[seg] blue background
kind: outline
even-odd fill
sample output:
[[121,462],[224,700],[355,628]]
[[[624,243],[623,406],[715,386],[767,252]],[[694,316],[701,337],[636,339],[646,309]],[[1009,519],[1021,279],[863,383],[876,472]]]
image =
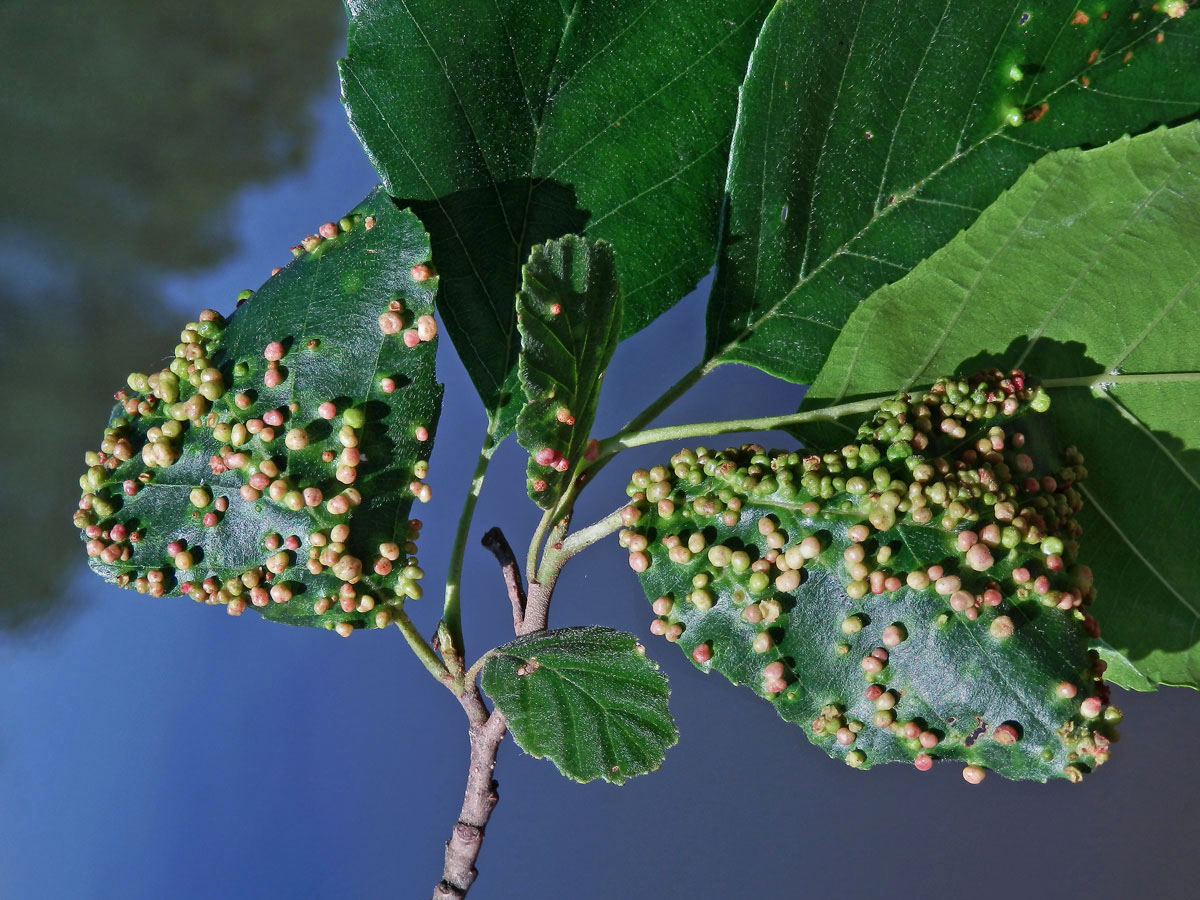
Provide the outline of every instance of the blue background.
[[[48,484],[37,496],[50,509],[43,596],[5,599],[49,606],[45,614],[0,633],[0,896],[10,898],[366,898],[427,896],[440,871],[442,846],[460,804],[467,749],[462,711],[424,672],[395,630],[341,638],[170,599],[156,600],[107,586],[87,572],[70,528],[73,488]],[[646,627],[653,615],[612,538],[568,566],[554,600],[552,626],[598,622],[640,635],[673,682],[672,707],[683,736],[660,771],[624,786],[574,785],[506,740],[497,769],[501,799],[485,841],[474,898],[875,897],[1195,897],[1200,789],[1194,756],[1200,734],[1200,699],[1187,690],[1115,695],[1127,718],[1111,764],[1080,785],[1008,783],[995,776],[972,788],[951,764],[925,774],[897,765],[862,774],[829,760],[764,703],[715,676],[707,678]],[[273,175],[236,185],[218,205],[210,261],[133,272],[142,297],[138,314],[174,330],[203,306],[231,309],[236,291],[258,285],[298,239],[353,206],[376,182],[339,106],[334,65],[345,27],[326,15],[320,48],[263,74],[252,56],[227,64],[267,92],[272,80],[307,82],[300,153],[275,160]],[[96,383],[91,365],[80,366],[66,387],[86,400],[86,440],[43,438],[44,423],[69,407],[36,386],[64,364],[49,328],[41,370],[5,371],[5,415],[3,580],[34,561],[11,551],[32,510],[17,490],[55,459],[83,468],[82,453],[99,436],[115,382]],[[479,403],[447,340],[438,359],[447,399],[431,468],[434,502],[420,509],[427,598],[409,609],[427,634],[436,622],[451,535],[485,424]],[[539,516],[524,496],[523,455],[511,440],[498,452],[484,489],[467,558],[463,612],[471,656],[511,637],[510,611],[496,567],[476,538],[496,523],[523,549]],[[697,292],[619,350],[606,385],[595,434],[608,435],[700,358],[705,283]],[[51,299],[67,264],[87,273],[95,258],[61,246],[30,209],[5,208],[0,268],[3,355],[16,352],[14,322],[53,323],[75,310]],[[664,423],[774,414],[794,408],[803,390],[740,367],[721,368],[668,412]],[[627,471],[663,460],[671,447],[631,450],[584,494],[576,521],[592,521],[619,504]],[[113,372],[146,368],[171,345],[123,347],[105,339],[89,347]],[[66,115],[54,104],[39,107],[10,81],[2,87],[4,116]],[[135,85],[87,100],[96,115],[120,117],[141,101]],[[104,205],[79,204],[87,229],[108,228]],[[230,140],[257,121],[229,121],[225,135],[191,135],[190,140]],[[120,32],[81,52],[122,53]],[[8,167],[4,179],[63,175]],[[103,19],[103,5],[81,4],[76,13]],[[176,173],[201,180],[223,175],[200,168]],[[262,4],[287,17],[289,3]],[[62,90],[90,91],[85,78]]]

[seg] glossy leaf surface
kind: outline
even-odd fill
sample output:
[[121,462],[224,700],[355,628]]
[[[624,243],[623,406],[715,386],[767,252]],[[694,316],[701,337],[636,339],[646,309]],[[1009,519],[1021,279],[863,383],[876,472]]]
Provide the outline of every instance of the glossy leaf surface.
[[613,243],[628,290],[622,336],[638,331],[684,296],[712,266],[737,94],[755,37],[772,4],[766,0],[697,0],[683,4],[653,0],[453,0],[350,0],[349,54],[341,66],[344,99],[353,125],[389,192],[410,199],[429,230],[443,272],[439,311],[500,435],[510,431],[523,397],[517,380],[518,334],[513,310],[522,266],[534,244],[569,233],[586,233]]
[[334,629],[382,626],[407,597],[421,596],[414,541],[417,529],[407,517],[415,493],[420,494],[443,392],[434,375],[436,340],[432,308],[437,279],[424,277],[430,260],[429,240],[420,221],[378,189],[341,222],[324,225],[327,235],[308,238],[295,261],[275,275],[227,319],[210,310],[185,328],[170,367],[149,376],[135,373],[120,394],[100,449],[90,452],[76,524],[83,530],[92,568],[108,580],[153,596],[188,594],[198,601],[224,605],[232,615],[254,605],[269,620]]
[[1033,162],[1051,150],[1094,145],[1195,115],[1200,108],[1200,14],[1173,20],[1141,0],[1126,0],[1083,11],[1076,0],[1021,4],[880,0],[825,2],[784,1],[777,4],[760,36],[743,89],[728,181],[729,211],[709,313],[706,358],[715,362],[744,362],[794,382],[811,382],[855,306],[877,289],[899,278],[964,228]]

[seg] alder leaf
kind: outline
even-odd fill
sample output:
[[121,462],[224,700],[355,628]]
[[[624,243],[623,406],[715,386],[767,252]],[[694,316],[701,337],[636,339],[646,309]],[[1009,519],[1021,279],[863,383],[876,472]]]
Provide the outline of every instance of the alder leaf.
[[1083,12],[1076,0],[1052,0],[1038,4],[949,3],[944,0],[784,0],[776,5],[759,38],[743,88],[727,186],[729,205],[708,316],[707,361],[746,363],[797,383],[811,382],[853,308],[875,290],[901,277],[971,222],[1034,161],[1049,151],[1078,145],[1093,146],[1166,122],[1179,122],[1200,112],[1200,13],[1172,20],[1143,0],[1126,0]]
[[506,718],[514,738],[525,751],[538,758],[549,758],[563,775],[582,783],[600,778],[617,784],[660,767],[667,749],[677,742],[678,732],[666,705],[670,690],[665,677],[633,636],[595,625],[535,633],[498,647],[484,665],[480,684]]
[[[703,671],[717,671],[770,700],[784,719],[802,726],[813,743],[856,768],[900,760],[927,769],[937,757],[965,762],[964,778],[976,782],[988,768],[1010,778],[1076,780],[1107,759],[1120,711],[1108,706],[1098,658],[1086,643],[1095,623],[1085,611],[1093,596],[1089,572],[1076,562],[1079,461],[1069,449],[1061,466],[1029,434],[1027,419],[1046,406],[1045,392],[994,372],[968,382],[941,381],[927,392],[881,401],[880,411],[839,450],[830,453],[771,451],[755,446],[719,452],[682,450],[666,465],[633,473],[620,539],[657,615],[650,630],[678,644]],[[1054,478],[1055,491],[1029,493],[1025,478]]]
[[384,626],[406,598],[421,596],[415,541],[420,524],[407,518],[414,494],[427,497],[424,478],[443,391],[435,379],[436,324],[431,314],[437,279],[429,276],[430,242],[420,221],[377,189],[355,211],[305,241],[296,258],[225,318],[210,309],[185,327],[170,366],[152,375],[132,373],[113,411],[99,449],[88,453],[76,526],[81,528],[92,568],[112,583],[157,597],[184,594],[237,615],[251,605],[270,620],[337,630],[346,637],[354,628]]
[[351,122],[386,187],[396,197],[409,198],[432,235],[433,249],[445,274],[438,303],[442,317],[500,437],[510,431],[523,399],[517,377],[518,339],[513,303],[532,246],[567,233],[584,233],[613,243],[628,290],[622,337],[638,332],[692,289],[712,265],[737,96],[753,41],[771,5],[770,0],[695,0],[691,2],[556,0],[349,0],[349,51],[341,66],[343,96]]
[[[1037,372],[1055,399],[1050,416],[1059,436],[1080,446],[1092,477],[1080,489],[1086,502],[1082,516],[1099,593],[1094,613],[1111,648],[1112,680],[1123,686],[1144,688],[1155,683],[1200,686],[1200,521],[1195,514],[1200,495],[1200,126],[1195,122],[1086,151],[1062,151],[1038,162],[968,230],[899,282],[874,294],[852,316],[804,403],[814,406],[923,384],[933,372],[984,365],[1019,366]],[[829,441],[827,429],[799,429],[802,436]]]
[[565,490],[587,450],[603,375],[618,343],[622,301],[612,246],[571,235],[534,248],[523,272],[523,287],[516,300],[521,340],[520,375],[527,402],[518,417],[517,438],[531,454],[527,469],[529,496],[543,508],[551,508]]

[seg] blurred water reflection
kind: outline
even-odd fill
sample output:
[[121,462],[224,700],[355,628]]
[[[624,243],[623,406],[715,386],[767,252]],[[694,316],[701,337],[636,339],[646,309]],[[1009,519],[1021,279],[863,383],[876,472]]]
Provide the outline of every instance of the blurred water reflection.
[[305,162],[313,141],[312,99],[331,86],[332,60],[345,33],[340,5],[324,0],[190,3],[9,0],[0,7],[0,123],[6,157],[0,192],[0,410],[7,438],[0,446],[0,544],[4,549],[4,591],[0,591],[0,628],[24,628],[62,604],[64,575],[78,560],[77,536],[68,524],[83,454],[100,433],[106,402],[131,367],[146,366],[174,343],[174,318],[160,315],[163,276],[208,269],[223,261],[236,246],[227,236],[229,204],[246,186],[279,176]]
[[[125,373],[168,352],[183,316],[206,304],[230,308],[235,289],[257,286],[303,232],[352,206],[375,181],[339,110],[333,62],[344,30],[336,0],[7,3],[0,4],[0,123],[9,163],[0,179],[0,408],[5,426],[0,451],[0,620],[7,628],[47,621],[61,589],[74,599],[69,624],[29,641],[29,630],[0,635],[0,897],[145,900],[427,897],[460,798],[466,749],[461,713],[390,633],[363,633],[349,641],[173,599],[156,600],[104,585],[86,570],[70,517],[83,458]],[[745,690],[699,673],[683,655],[646,634],[650,614],[621,550],[610,540],[567,569],[556,596],[553,626],[599,622],[640,635],[673,682],[672,708],[684,736],[660,772],[622,787],[569,785],[548,765],[505,743],[498,768],[501,795],[472,900],[830,896],[891,900],[940,893],[990,900],[1024,897],[1195,897],[1199,791],[1185,752],[1200,736],[1194,691],[1119,696],[1128,729],[1112,764],[1080,786],[1001,782],[968,788],[950,765],[924,775],[901,765],[862,774],[836,764]],[[455,517],[483,428],[481,409],[447,341],[438,356],[448,401],[435,448],[421,557],[430,590],[411,612],[424,632],[432,632]],[[490,525],[503,524],[518,548],[539,517],[525,497],[523,453],[509,440],[498,453],[476,516],[463,585],[468,648],[476,653],[511,637],[511,616],[493,563],[474,541]],[[626,419],[652,358],[656,383],[668,384],[693,365],[704,343],[702,291],[619,348],[600,403],[596,434],[610,434]],[[669,411],[670,422],[771,414],[794,406],[801,389],[728,365]],[[669,448],[648,445],[604,471],[581,501],[580,522],[609,513],[631,468],[659,463]]]

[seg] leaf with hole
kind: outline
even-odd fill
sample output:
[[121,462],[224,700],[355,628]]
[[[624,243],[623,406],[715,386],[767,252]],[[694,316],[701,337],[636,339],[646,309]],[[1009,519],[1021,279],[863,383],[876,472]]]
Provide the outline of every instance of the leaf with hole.
[[633,636],[600,626],[568,628],[528,635],[497,648],[484,665],[481,685],[504,716],[517,743],[532,756],[550,759],[563,775],[582,783],[601,778],[620,785],[628,778],[652,771],[660,767],[667,749],[676,743],[679,735],[667,707],[669,692],[667,681]]
[[727,186],[729,205],[708,316],[707,359],[710,364],[741,361],[800,384],[812,381],[855,305],[879,288],[896,280],[968,225],[1033,162],[1048,152],[1077,145],[1093,146],[1200,112],[1200,14],[1172,20],[1140,0],[1106,3],[1104,15],[1078,16],[1076,0],[1023,5],[985,3],[966,6],[935,0],[827,2],[784,0],[776,5],[759,38],[743,88]]
[[414,495],[427,498],[426,473],[443,392],[434,375],[436,341],[429,241],[421,222],[378,189],[349,215],[306,239],[296,260],[276,274],[227,318],[209,309],[184,328],[169,367],[150,375],[134,372],[121,392],[98,450],[89,451],[75,523],[81,529],[92,568],[112,583],[157,597],[184,594],[239,615],[249,605],[273,621],[339,630],[383,626],[408,597],[419,597],[421,572],[415,556],[418,523],[407,518]]
[[[1155,683],[1200,685],[1200,573],[1193,548],[1200,542],[1200,414],[1200,124],[1192,123],[1085,151],[1063,151],[1037,163],[970,228],[901,281],[874,294],[851,318],[804,403],[815,406],[921,384],[969,356],[969,365],[1023,366],[1039,373],[1055,397],[1050,417],[1058,432],[1080,446],[1092,477],[1080,488],[1086,502],[1080,518],[1092,546],[1110,548],[1092,559],[1100,594],[1095,609],[1114,667],[1110,677],[1120,685],[1144,689]],[[800,433],[829,441],[831,432],[800,429]]]
[[[620,537],[656,615],[650,630],[679,645],[702,671],[716,671],[760,694],[826,752],[857,769],[900,760],[928,770],[937,758],[967,763],[963,777],[977,782],[989,768],[1009,778],[1078,780],[1108,758],[1120,712],[1109,704],[1098,656],[1087,647],[1095,623],[1086,611],[1094,595],[1089,570],[1077,560],[1080,458],[1070,449],[1060,457],[1029,428],[1048,398],[1020,376],[991,372],[969,382],[941,381],[927,392],[888,399],[842,448],[828,453],[771,451],[753,445],[722,452],[682,450],[667,465],[633,473]],[[1031,492],[1024,479],[1041,478]]]

